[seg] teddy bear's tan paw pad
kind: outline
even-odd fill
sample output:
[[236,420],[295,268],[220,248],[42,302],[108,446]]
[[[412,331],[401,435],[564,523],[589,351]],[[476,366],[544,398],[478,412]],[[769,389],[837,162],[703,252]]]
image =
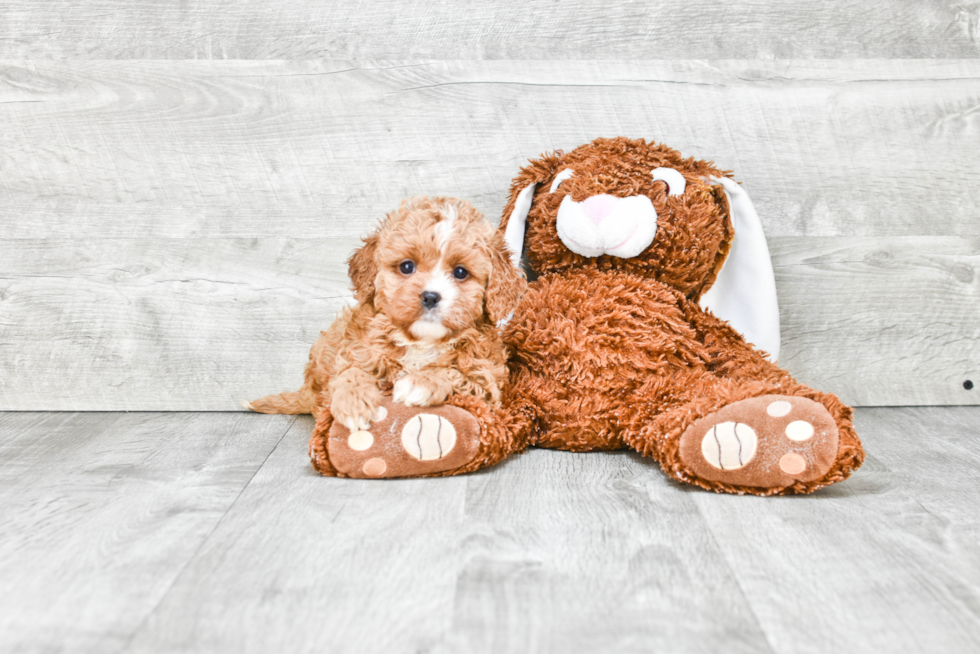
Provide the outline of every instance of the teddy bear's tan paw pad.
[[449,405],[435,407],[411,408],[385,399],[370,429],[351,431],[336,421],[330,431],[327,448],[331,464],[344,475],[357,478],[410,477],[448,471],[463,466],[475,457],[479,446],[480,425],[468,411]]
[[823,405],[806,398],[774,395],[767,395],[736,402],[696,421],[680,437],[680,455],[682,462],[698,476],[706,480],[764,488],[786,487],[798,481],[808,482],[820,479],[832,466],[837,456],[839,435],[835,421]]

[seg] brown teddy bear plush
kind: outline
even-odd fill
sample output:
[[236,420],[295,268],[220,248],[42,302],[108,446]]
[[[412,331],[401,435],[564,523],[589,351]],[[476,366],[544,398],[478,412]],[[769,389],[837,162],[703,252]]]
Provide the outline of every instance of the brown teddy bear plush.
[[[802,385],[768,359],[778,355],[778,315],[771,264],[759,220],[746,193],[710,162],[687,159],[668,147],[640,140],[598,139],[571,152],[545,155],[527,165],[513,182],[501,226],[518,266],[520,252],[537,275],[505,328],[504,339],[510,351],[510,380],[501,410],[494,412],[474,401],[450,401],[459,414],[425,417],[432,409],[399,411],[398,425],[384,426],[395,449],[423,451],[422,424],[460,426],[447,453],[428,447],[434,457],[447,458],[456,447],[465,448],[467,462],[425,470],[400,467],[401,475],[456,474],[492,464],[531,445],[583,452],[629,448],[655,459],[672,478],[715,491],[764,495],[810,492],[844,479],[863,462],[864,452],[851,424],[851,411],[834,396]],[[310,443],[315,466],[327,474],[338,474],[327,451],[340,453],[350,433],[321,417]]]

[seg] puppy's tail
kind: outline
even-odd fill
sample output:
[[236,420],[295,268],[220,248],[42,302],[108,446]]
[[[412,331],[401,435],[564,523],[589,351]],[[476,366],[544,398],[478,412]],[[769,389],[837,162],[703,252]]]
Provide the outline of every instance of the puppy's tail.
[[252,401],[242,400],[241,405],[245,408],[257,412],[271,414],[311,414],[315,403],[314,395],[309,387],[304,386],[298,391],[271,395]]

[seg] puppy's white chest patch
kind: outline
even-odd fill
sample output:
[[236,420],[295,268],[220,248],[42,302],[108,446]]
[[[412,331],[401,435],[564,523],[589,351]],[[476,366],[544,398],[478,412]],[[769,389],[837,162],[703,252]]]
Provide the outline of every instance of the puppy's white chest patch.
[[447,351],[452,347],[451,342],[447,343],[417,342],[409,341],[396,336],[394,340],[400,346],[404,347],[405,351],[399,361],[403,369],[399,376],[418,371],[435,362]]
[[410,343],[406,345],[406,350],[400,361],[403,368],[406,372],[415,372],[435,362],[441,355],[444,349],[433,345],[425,345]]

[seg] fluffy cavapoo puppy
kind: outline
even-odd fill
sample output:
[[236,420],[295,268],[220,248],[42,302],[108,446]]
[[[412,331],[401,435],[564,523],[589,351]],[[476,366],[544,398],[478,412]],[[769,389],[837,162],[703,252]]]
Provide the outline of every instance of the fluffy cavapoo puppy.
[[513,311],[527,284],[506,246],[502,235],[470,202],[446,197],[416,197],[403,201],[349,259],[349,272],[358,305],[343,311],[312,347],[303,385],[298,391],[272,395],[245,404],[250,410],[266,413],[312,413],[318,417],[324,411],[352,432],[369,429],[372,421],[384,419],[383,396],[390,393],[392,401],[414,407],[439,405],[452,395],[472,396],[498,406],[507,374],[506,353],[496,324]]

